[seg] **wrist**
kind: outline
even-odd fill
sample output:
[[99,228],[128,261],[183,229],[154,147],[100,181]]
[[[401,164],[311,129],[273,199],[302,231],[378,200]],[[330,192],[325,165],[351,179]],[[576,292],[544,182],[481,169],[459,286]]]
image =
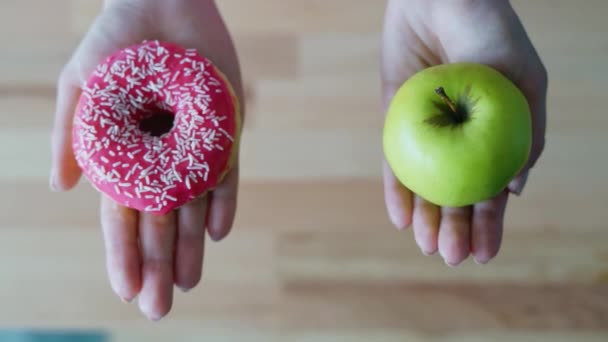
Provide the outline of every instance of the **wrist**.
[[104,0],[104,8],[113,7],[123,7],[143,12],[147,14],[158,16],[164,14],[169,14],[181,12],[202,11],[216,10],[215,0],[146,0]]

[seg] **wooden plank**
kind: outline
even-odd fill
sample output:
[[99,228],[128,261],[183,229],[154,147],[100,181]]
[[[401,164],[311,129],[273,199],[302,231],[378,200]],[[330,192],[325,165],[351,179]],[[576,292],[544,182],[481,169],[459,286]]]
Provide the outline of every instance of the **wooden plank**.
[[349,282],[331,284],[310,282],[286,285],[283,290],[286,299],[283,303],[284,329],[303,329],[320,332],[335,329],[374,331],[386,329],[409,329],[429,333],[457,333],[470,331],[513,330],[556,332],[605,330],[608,325],[608,317],[605,313],[608,308],[608,287],[604,285],[575,286],[570,284],[530,286],[518,284],[485,285],[391,282],[375,284],[356,284]]
[[[248,229],[273,230],[291,232],[359,231],[364,230],[393,232],[385,211],[382,184],[377,181],[342,180],[336,181],[252,182],[243,180],[239,193],[239,207],[237,213],[237,224]],[[97,218],[98,195],[85,181],[73,191],[68,193],[51,193],[45,178],[45,182],[32,182],[0,183],[0,208],[4,208],[0,220],[0,225],[17,225],[25,227],[48,226],[70,226],[95,225]],[[545,232],[548,238],[560,239],[560,232],[606,232],[605,200],[588,201],[589,193],[560,194],[548,199],[545,190],[532,187],[525,197],[511,200],[507,210],[505,230]],[[31,215],[31,208],[36,208],[37,215]],[[594,196],[606,196],[598,191]]]
[[509,230],[505,232],[500,253],[490,264],[481,266],[474,263],[471,257],[459,267],[452,269],[445,265],[439,254],[429,257],[423,256],[414,242],[411,232],[402,233],[368,227],[351,230],[315,232],[281,233],[277,240],[277,252],[279,272],[287,284],[294,284],[314,282],[323,284],[334,283],[369,284],[390,284],[404,282],[422,282],[448,285],[473,283],[490,287],[505,284],[568,284],[595,285],[608,284],[608,274],[602,265],[608,260],[608,248],[605,243],[608,238],[608,232],[582,232],[576,231],[564,232]]

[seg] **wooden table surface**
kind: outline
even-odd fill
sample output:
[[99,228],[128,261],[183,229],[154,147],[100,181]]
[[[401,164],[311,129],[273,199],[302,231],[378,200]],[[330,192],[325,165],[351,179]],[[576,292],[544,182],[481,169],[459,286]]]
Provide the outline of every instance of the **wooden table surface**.
[[382,116],[379,99],[378,50],[384,2],[339,0],[224,0],[218,1],[239,46],[248,96],[249,114],[242,151],[242,183],[236,227],[227,241],[207,244],[203,283],[189,294],[177,293],[171,315],[156,324],[146,320],[134,305],[123,304],[111,291],[105,273],[96,194],[84,181],[73,193],[57,194],[48,191],[50,125],[53,119],[55,81],[59,71],[99,9],[100,1],[74,0],[3,0],[0,4],[0,202],[0,327],[101,329],[112,334],[114,341],[229,341],[234,340],[287,341],[608,341],[608,116],[606,109],[608,77],[608,0],[513,0],[550,73],[547,147],[523,197],[511,201],[507,212],[504,244],[497,259],[483,267],[468,260],[455,270],[447,267],[438,256],[424,257],[413,242],[411,231],[398,232],[391,227],[385,213],[380,176]]

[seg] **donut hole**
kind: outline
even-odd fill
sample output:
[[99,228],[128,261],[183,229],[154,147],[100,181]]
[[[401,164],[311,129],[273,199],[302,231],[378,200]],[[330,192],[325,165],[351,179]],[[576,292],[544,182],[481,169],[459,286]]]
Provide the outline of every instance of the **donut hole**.
[[139,125],[139,129],[144,133],[155,137],[159,137],[169,132],[173,128],[174,124],[175,115],[170,112],[162,110],[157,110],[145,116],[140,120]]

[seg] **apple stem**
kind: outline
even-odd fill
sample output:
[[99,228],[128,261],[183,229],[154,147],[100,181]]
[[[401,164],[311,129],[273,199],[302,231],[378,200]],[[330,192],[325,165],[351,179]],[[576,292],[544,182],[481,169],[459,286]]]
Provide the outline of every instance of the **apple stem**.
[[457,109],[455,104],[454,103],[448,96],[445,91],[443,87],[439,87],[435,89],[435,93],[441,97],[446,103],[452,111],[452,112],[457,113]]

